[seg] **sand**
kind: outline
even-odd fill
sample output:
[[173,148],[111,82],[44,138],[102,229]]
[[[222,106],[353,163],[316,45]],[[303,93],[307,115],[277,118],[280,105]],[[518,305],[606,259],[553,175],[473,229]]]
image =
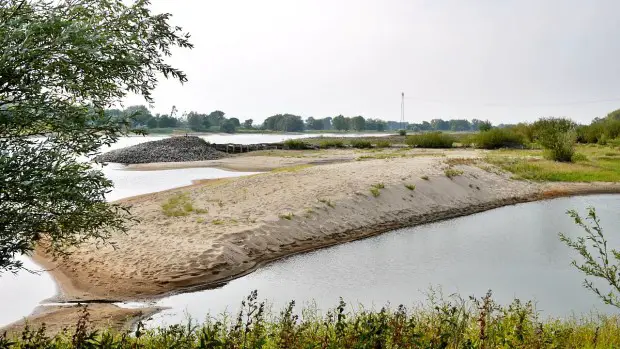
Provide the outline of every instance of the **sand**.
[[[3,328],[2,332],[6,331],[9,336],[21,335],[27,324],[31,330],[38,330],[44,323],[47,335],[53,335],[66,329],[71,336],[79,319],[83,314],[83,305],[68,305],[66,306],[47,306],[37,308],[33,314],[26,319],[16,322]],[[140,319],[147,318],[161,309],[157,308],[125,309],[111,304],[91,304],[87,306],[89,317],[88,329],[95,330],[130,331],[135,323]]]
[[[473,164],[455,166],[464,173],[451,179],[445,176],[446,157],[411,156],[403,158],[356,161],[299,167],[245,177],[208,181],[188,187],[126,199],[121,202],[132,206],[132,213],[142,221],[133,226],[126,235],[118,235],[113,240],[116,248],[85,245],[74,251],[68,259],[51,263],[48,259],[46,266],[57,265],[52,274],[59,279],[63,300],[131,300],[152,298],[176,292],[192,290],[213,286],[244,274],[265,263],[288,255],[365,237],[401,227],[455,217],[509,204],[531,200],[541,192],[541,186],[533,183],[509,180],[508,175],[485,171]],[[169,217],[164,214],[161,205],[179,192],[190,196],[193,208],[209,211],[180,217]],[[376,198],[371,193],[370,188],[381,182],[385,187]],[[289,158],[271,160],[288,164]],[[451,154],[475,156],[476,152]],[[417,186],[413,191],[406,188],[409,184]]]

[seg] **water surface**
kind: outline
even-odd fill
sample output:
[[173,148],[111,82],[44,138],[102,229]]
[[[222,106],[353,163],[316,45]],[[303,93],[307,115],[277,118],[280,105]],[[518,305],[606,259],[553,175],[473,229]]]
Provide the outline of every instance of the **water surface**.
[[510,206],[433,224],[398,230],[375,237],[336,246],[284,259],[270,264],[247,276],[237,279],[218,289],[174,296],[159,301],[156,305],[172,307],[153,318],[152,325],[184,321],[188,315],[201,321],[209,314],[218,314],[226,310],[236,313],[240,301],[255,289],[259,291],[259,298],[268,300],[277,311],[293,298],[299,304],[314,302],[322,310],[334,307],[341,296],[349,304],[380,307],[390,302],[394,306],[400,304],[415,305],[425,300],[425,294],[431,286],[441,286],[445,294],[458,293],[464,297],[472,295],[483,296],[489,288],[493,290],[494,298],[502,304],[510,303],[515,297],[535,301],[543,316],[565,316],[588,313],[592,310],[611,313],[617,310],[604,305],[581,286],[583,278],[569,263],[577,255],[558,240],[558,231],[574,237],[580,232],[565,213],[568,208],[583,210],[588,206],[596,206],[602,218],[611,246],[620,246],[620,237],[614,230],[620,223],[620,195],[599,195],[567,198]]

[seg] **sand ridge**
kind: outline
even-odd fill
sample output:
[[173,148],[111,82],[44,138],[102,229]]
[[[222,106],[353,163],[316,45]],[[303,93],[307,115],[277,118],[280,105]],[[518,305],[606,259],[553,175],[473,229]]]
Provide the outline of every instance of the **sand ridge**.
[[[116,249],[86,245],[76,249],[68,259],[54,263],[58,267],[51,272],[71,281],[60,284],[66,300],[121,300],[150,298],[177,292],[208,287],[246,273],[266,262],[288,255],[365,237],[396,228],[464,215],[508,204],[530,200],[541,191],[540,184],[510,180],[507,175],[484,171],[474,164],[455,166],[464,173],[451,179],[443,173],[448,166],[443,157],[412,157],[404,158],[358,161],[294,168],[245,177],[217,180],[165,192],[144,195],[121,201],[133,206],[132,213],[141,220],[125,235],[119,235],[114,238]],[[160,206],[176,193],[186,193],[195,207],[209,213],[193,213],[184,217],[166,217]],[[380,183],[385,185],[377,198],[372,195],[369,188]],[[405,184],[416,186],[415,190],[406,189]]]

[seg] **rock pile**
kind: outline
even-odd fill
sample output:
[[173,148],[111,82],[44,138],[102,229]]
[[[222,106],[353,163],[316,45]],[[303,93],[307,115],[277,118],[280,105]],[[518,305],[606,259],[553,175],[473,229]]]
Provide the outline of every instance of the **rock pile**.
[[155,141],[146,142],[137,145],[115,150],[100,155],[95,159],[101,162],[108,162],[130,164],[161,162],[180,162],[189,161],[212,160],[219,159],[227,156],[227,154],[219,151],[210,146],[208,142],[198,137],[192,136],[178,136]]

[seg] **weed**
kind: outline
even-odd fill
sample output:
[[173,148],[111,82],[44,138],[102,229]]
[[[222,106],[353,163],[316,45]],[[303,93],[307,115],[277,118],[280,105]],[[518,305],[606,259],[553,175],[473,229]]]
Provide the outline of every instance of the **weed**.
[[318,199],[318,201],[326,205],[331,208],[333,208],[336,206],[328,199]]
[[296,150],[303,150],[308,148],[308,144],[304,141],[299,139],[289,139],[284,142],[284,146],[289,149]]
[[370,189],[371,194],[375,197],[376,197],[380,196],[380,192],[378,188],[372,187]]
[[277,168],[271,171],[271,172],[276,173],[284,173],[288,172],[291,173],[298,172],[305,169],[313,166],[314,165],[306,164],[302,164],[300,165],[291,166],[285,167]]
[[415,190],[416,186],[412,184],[406,184],[404,185],[408,190],[413,191]]
[[292,219],[294,216],[295,215],[291,212],[290,212],[286,214],[283,214],[279,216],[281,219],[292,220]]
[[478,160],[474,158],[449,158],[444,161],[444,162],[450,166],[463,165],[471,165],[476,164]]
[[419,177],[423,180],[424,180],[428,181],[429,179],[430,178],[426,175]]
[[406,140],[407,144],[412,147],[427,148],[452,148],[455,141],[454,137],[450,135],[439,132],[433,132],[417,135],[408,136]]
[[225,224],[225,220],[215,219],[211,221],[212,224],[217,225],[221,225]]
[[377,148],[387,148],[391,147],[392,143],[386,140],[381,140],[383,141],[378,141],[375,146]]
[[351,139],[350,142],[351,147],[361,149],[367,149],[372,148],[372,144],[370,141],[361,139]]
[[161,205],[162,210],[164,214],[169,217],[174,217],[187,216],[195,210],[191,200],[188,193],[178,193],[168,198],[166,202]]
[[339,139],[326,139],[319,142],[319,147],[323,149],[332,148],[344,148],[345,146],[343,141]]
[[445,176],[451,179],[458,176],[462,175],[464,173],[463,171],[452,168],[449,168],[444,171]]

